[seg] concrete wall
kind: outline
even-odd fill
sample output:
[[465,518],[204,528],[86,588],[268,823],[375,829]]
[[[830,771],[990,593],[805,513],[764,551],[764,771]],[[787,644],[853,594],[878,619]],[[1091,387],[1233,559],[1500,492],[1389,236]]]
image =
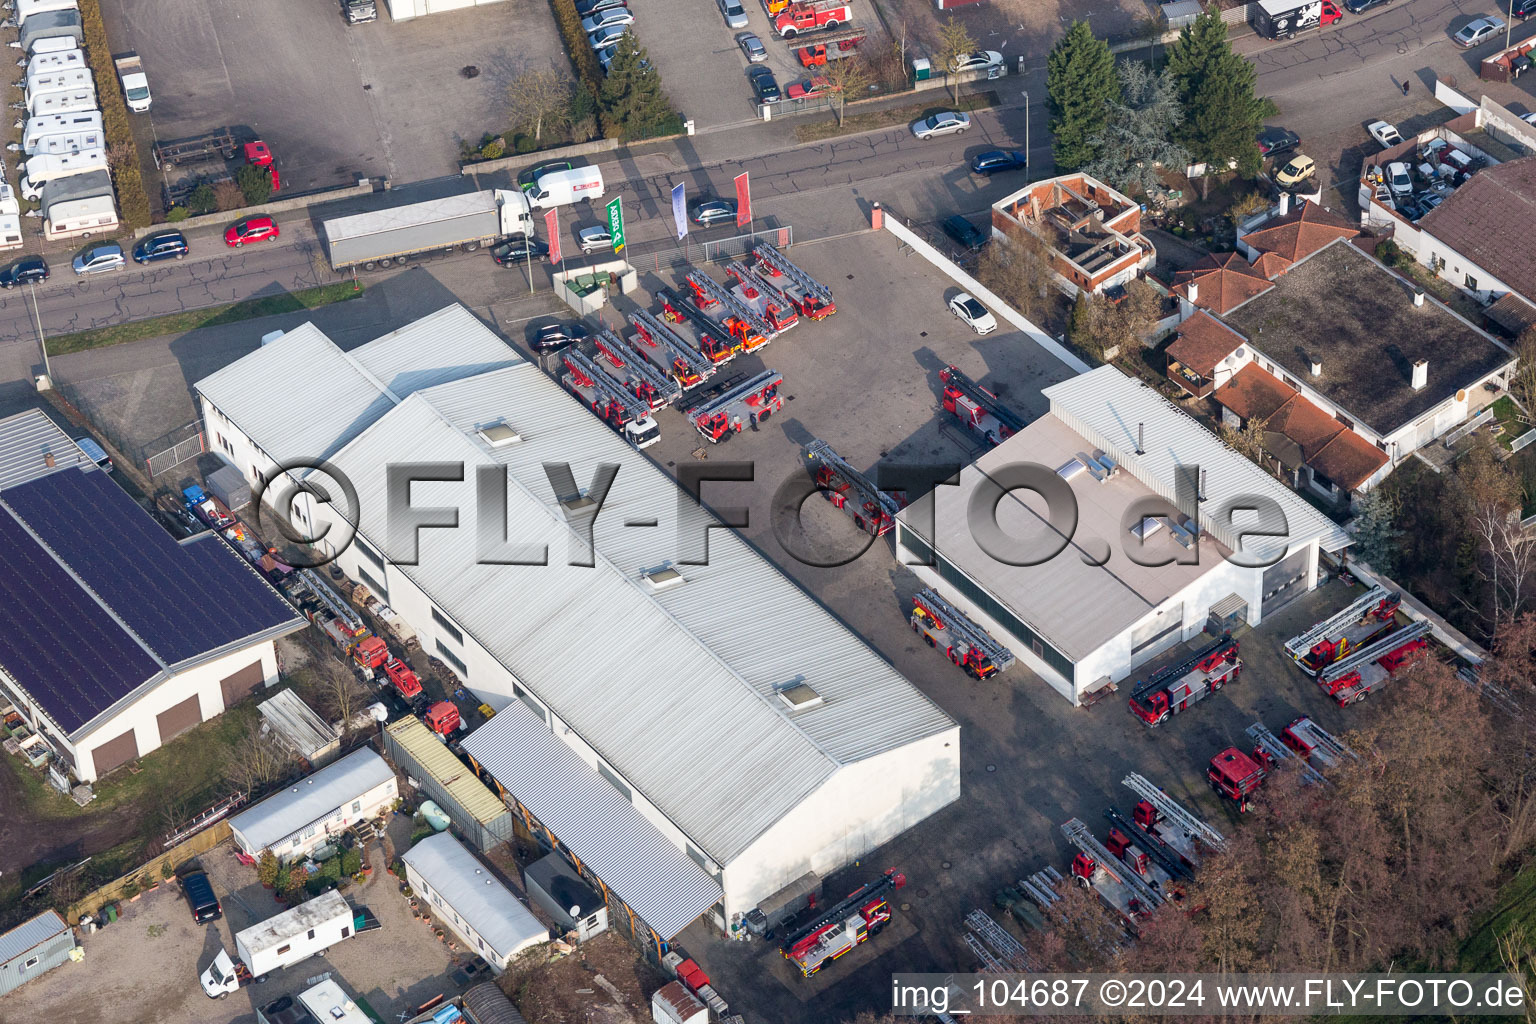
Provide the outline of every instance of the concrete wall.
[[229,225],[234,219],[261,214],[273,214],[302,209],[330,202],[372,194],[376,190],[371,180],[362,184],[338,188],[270,202],[237,210],[190,217],[174,223],[159,223],[136,229],[134,233],[134,239],[167,230],[189,230],[202,227]]

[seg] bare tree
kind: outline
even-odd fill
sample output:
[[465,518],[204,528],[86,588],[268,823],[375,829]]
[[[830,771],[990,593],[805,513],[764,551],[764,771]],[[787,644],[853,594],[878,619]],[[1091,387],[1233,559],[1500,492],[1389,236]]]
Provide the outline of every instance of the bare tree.
[[1239,428],[1223,422],[1219,432],[1222,439],[1230,448],[1264,467],[1266,458],[1264,443],[1267,422],[1264,418],[1254,416]]
[[850,94],[856,98],[866,90],[871,81],[871,71],[862,56],[851,55],[829,62],[824,71],[828,92],[834,100],[836,116],[840,126],[844,123],[845,107]]
[[508,87],[508,96],[512,109],[512,126],[518,130],[531,132],[536,143],[540,141],[544,127],[558,127],[568,115],[573,91],[570,81],[553,70],[526,71],[517,76]]
[[228,212],[244,208],[247,204],[243,194],[237,184],[232,181],[224,181],[215,185],[213,190],[217,207],[220,212]]
[[935,57],[951,86],[953,98],[958,102],[958,91],[959,81],[956,75],[956,69],[961,60],[977,50],[978,44],[962,24],[956,22],[952,14],[940,29],[938,46]]
[[224,766],[225,776],[230,783],[238,787],[248,795],[258,792],[287,775],[293,765],[293,756],[288,749],[270,738],[261,735],[260,725],[252,724],[243,738],[230,750]]
[[1521,612],[1536,569],[1536,555],[1520,524],[1521,505],[1518,484],[1506,466],[1499,460],[1490,443],[1485,442],[1463,457],[1457,468],[1457,479],[1467,527],[1478,546],[1477,576],[1486,585],[1480,596],[1484,603],[1482,610],[1490,635],[1495,634]]
[[1003,238],[996,238],[983,250],[978,263],[977,277],[991,290],[1027,319],[1039,324],[1050,311],[1055,290],[1050,263],[1050,253],[1039,237],[1028,231],[1010,225]]
[[369,693],[347,667],[329,658],[317,659],[316,665],[318,676],[317,684],[319,701],[341,733],[344,741],[351,730],[352,720],[365,705]]

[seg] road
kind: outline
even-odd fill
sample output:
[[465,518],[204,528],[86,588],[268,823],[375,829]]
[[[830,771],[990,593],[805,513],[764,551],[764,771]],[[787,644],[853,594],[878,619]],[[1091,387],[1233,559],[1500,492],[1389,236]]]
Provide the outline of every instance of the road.
[[[1003,105],[975,115],[973,131],[961,136],[918,143],[902,126],[811,144],[796,144],[789,121],[694,136],[603,165],[610,192],[624,194],[633,254],[674,245],[668,196],[673,183],[683,181],[691,198],[712,192],[729,196],[733,177],[750,172],[758,225],[793,224],[798,240],[843,234],[867,226],[868,203],[879,200],[898,216],[933,223],[954,212],[976,214],[1020,184],[1016,177],[980,183],[964,170],[965,158],[992,147],[1024,148],[1026,131],[1037,178],[1050,171],[1042,70],[1030,75],[994,83]],[[1463,52],[1448,34],[1480,11],[1454,0],[1400,0],[1362,17],[1347,16],[1343,24],[1278,46],[1250,37],[1238,41],[1258,65],[1258,92],[1276,99],[1284,122],[1302,134],[1314,158],[1327,168],[1365,122],[1404,104],[1399,83],[1410,77],[1416,90],[1430,90],[1436,74],[1475,75],[1475,61],[1501,43]],[[78,282],[63,266],[36,294],[42,330],[55,334],[315,285],[335,277],[323,268],[313,226],[299,214],[283,218],[284,236],[276,244],[229,251],[213,230],[192,234],[193,256],[183,262]],[[30,305],[19,292],[0,296],[0,381],[25,381],[38,371],[37,330]],[[465,274],[455,270],[454,291],[466,289],[465,301],[475,306],[509,294],[506,275],[480,260]],[[579,223],[596,223],[599,211],[564,209],[561,230],[568,243]],[[694,241],[733,234],[732,228],[693,234]],[[1335,177],[1347,181],[1352,170],[1336,167]],[[486,177],[479,188],[506,183]]]

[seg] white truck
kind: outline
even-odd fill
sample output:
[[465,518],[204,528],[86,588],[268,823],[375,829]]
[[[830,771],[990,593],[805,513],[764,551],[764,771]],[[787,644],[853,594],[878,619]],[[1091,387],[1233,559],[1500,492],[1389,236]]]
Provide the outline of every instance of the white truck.
[[[25,122],[20,150],[33,156],[46,138],[57,136],[81,137],[86,136],[102,137],[103,129],[102,117],[100,111],[86,111],[68,115],[46,115],[28,118]],[[94,148],[94,146],[86,146],[80,148]],[[94,145],[105,145],[99,142]]]
[[235,934],[235,956],[222,948],[201,975],[202,988],[209,998],[224,998],[242,985],[322,952],[353,934],[355,917],[353,909],[339,893],[333,890]]
[[130,111],[142,113],[151,110],[152,98],[141,58],[135,53],[129,53],[114,60],[127,107]]
[[107,170],[109,166],[105,149],[97,148],[76,153],[60,154],[42,154],[31,157],[25,162],[23,172],[18,182],[18,190],[25,199],[34,203],[40,198],[42,187],[50,181],[74,175]]
[[331,219],[321,225],[331,263],[337,271],[355,268],[373,270],[406,263],[414,256],[458,251],[472,252],[511,236],[535,234],[529,200],[521,191],[494,189]]

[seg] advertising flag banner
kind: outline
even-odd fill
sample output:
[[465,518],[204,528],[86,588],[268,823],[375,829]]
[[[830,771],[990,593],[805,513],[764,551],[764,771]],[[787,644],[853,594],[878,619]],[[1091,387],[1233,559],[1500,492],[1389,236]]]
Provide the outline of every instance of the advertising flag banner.
[[681,182],[673,186],[671,193],[672,205],[678,240],[682,240],[688,235],[688,223],[685,206],[685,185]]
[[621,201],[621,197],[616,197],[606,205],[609,230],[612,240],[612,248],[615,253],[621,252],[625,246],[624,226]]
[[749,177],[747,171],[735,177],[735,183],[738,209],[737,218],[737,224],[738,228],[746,226],[751,222],[752,218]]
[[546,212],[545,218],[547,235],[549,239],[549,250],[548,257],[551,264],[559,264],[562,260],[560,238],[558,228],[558,210],[553,208]]

